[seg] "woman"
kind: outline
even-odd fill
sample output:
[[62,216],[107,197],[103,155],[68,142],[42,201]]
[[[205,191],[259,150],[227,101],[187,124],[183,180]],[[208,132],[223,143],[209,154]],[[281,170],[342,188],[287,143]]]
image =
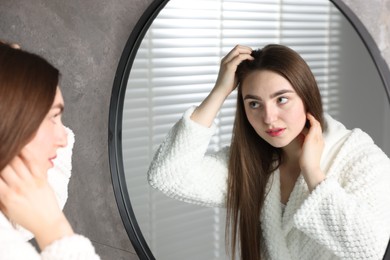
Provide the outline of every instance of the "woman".
[[[66,198],[66,192],[59,192],[58,201],[48,179],[48,170],[57,164],[56,169],[52,170],[51,175],[55,174],[57,170],[65,172],[70,171],[70,161],[56,160],[57,154],[57,149],[62,148],[58,155],[62,157],[69,153],[73,144],[73,134],[70,138],[71,143],[69,149],[67,135],[72,133],[63,126],[61,119],[64,103],[58,84],[59,78],[59,71],[39,56],[12,47],[0,42],[0,144],[0,209],[0,259],[99,259],[90,241],[86,238],[74,233],[68,221],[62,212],[58,203],[63,203]],[[33,233],[41,250],[40,254],[26,240],[29,236],[20,231],[20,226]],[[51,184],[63,191],[64,187],[60,182],[65,176],[51,178]],[[67,181],[65,179],[65,191]]]
[[[148,171],[149,183],[169,196],[185,201],[207,206],[227,206],[227,236],[233,257],[238,243],[242,259],[382,259],[390,236],[390,160],[373,142],[371,138],[359,129],[349,130],[328,115],[323,114],[320,94],[314,77],[305,61],[294,51],[287,47],[279,45],[268,45],[262,49],[253,51],[247,46],[237,46],[222,59],[220,71],[215,86],[207,97],[198,107],[189,109],[172,129],[157,151]],[[215,129],[213,121],[227,96],[236,88],[238,92],[236,114],[231,145],[212,155],[206,155],[207,146]]]

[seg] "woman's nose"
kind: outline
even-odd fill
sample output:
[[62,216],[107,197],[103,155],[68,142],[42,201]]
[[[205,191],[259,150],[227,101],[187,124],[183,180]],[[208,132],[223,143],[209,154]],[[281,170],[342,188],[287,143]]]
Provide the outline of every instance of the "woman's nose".
[[66,129],[65,126],[62,125],[61,127],[61,131],[58,134],[58,139],[57,137],[58,142],[57,142],[59,147],[63,147],[67,146],[68,140],[67,136],[68,134]]
[[271,124],[277,120],[277,109],[271,106],[266,106],[263,111],[264,115],[263,114],[264,119],[264,123],[269,124],[267,125]]

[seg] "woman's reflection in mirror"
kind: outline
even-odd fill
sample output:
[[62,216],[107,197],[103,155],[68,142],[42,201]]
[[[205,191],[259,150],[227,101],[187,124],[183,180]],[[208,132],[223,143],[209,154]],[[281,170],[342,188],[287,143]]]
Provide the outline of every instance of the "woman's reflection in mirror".
[[[199,106],[189,108],[170,131],[164,142],[160,145],[150,166],[148,174],[149,183],[169,196],[186,202],[215,207],[227,207],[226,239],[232,259],[236,255],[245,260],[270,259],[382,259],[390,236],[390,160],[365,132],[359,129],[349,130],[323,111],[319,89],[310,68],[298,53],[286,46],[271,44],[254,51],[250,47],[237,45],[222,59],[219,74],[214,88]],[[237,102],[231,144],[214,154],[207,154],[208,144],[215,130],[214,120],[228,95],[237,88]]]

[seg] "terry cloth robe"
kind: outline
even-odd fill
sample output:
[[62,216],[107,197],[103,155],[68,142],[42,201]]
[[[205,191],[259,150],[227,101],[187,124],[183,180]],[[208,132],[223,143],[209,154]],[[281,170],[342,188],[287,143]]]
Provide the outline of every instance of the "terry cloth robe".
[[[33,260],[44,259],[48,260],[73,259],[88,259],[95,260],[100,259],[95,253],[94,248],[90,241],[83,236],[79,235],[68,236],[56,241],[49,245],[39,254],[31,244],[27,241],[33,238],[33,234],[19,225],[11,224],[1,211],[0,213],[0,259],[9,260],[15,260],[24,259]],[[67,147],[57,149],[57,157],[54,161],[54,167],[48,170],[48,181],[53,189],[60,207],[62,210],[68,197],[68,185],[71,175],[72,165],[71,161],[74,142],[74,134],[71,129],[67,128]]]
[[[327,129],[323,134],[325,145],[321,160],[321,167],[327,178],[310,193],[302,175],[298,178],[283,213],[280,198],[280,179],[279,170],[275,171],[268,184],[269,191],[261,215],[261,225],[266,247],[264,254],[267,259],[283,260],[342,259],[382,259],[390,236],[390,159],[377,147],[369,136],[360,129],[348,130],[340,123],[326,114]],[[194,107],[185,112],[183,118],[176,123],[158,149],[148,171],[148,180],[151,186],[157,188],[168,196],[183,201],[205,206],[222,207],[226,206],[227,179],[227,169],[229,153],[229,146],[212,155],[206,155],[207,146],[215,130],[215,126],[206,128],[190,120]]]

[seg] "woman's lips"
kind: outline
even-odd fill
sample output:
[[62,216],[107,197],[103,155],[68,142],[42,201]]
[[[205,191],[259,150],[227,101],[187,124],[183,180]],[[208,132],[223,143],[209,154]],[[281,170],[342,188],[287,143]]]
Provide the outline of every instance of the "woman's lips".
[[53,168],[54,165],[54,160],[55,160],[57,156],[52,156],[54,157],[49,158],[49,162],[50,162]]
[[279,136],[284,132],[285,128],[273,128],[275,129],[270,129],[266,131],[267,134],[273,137]]

